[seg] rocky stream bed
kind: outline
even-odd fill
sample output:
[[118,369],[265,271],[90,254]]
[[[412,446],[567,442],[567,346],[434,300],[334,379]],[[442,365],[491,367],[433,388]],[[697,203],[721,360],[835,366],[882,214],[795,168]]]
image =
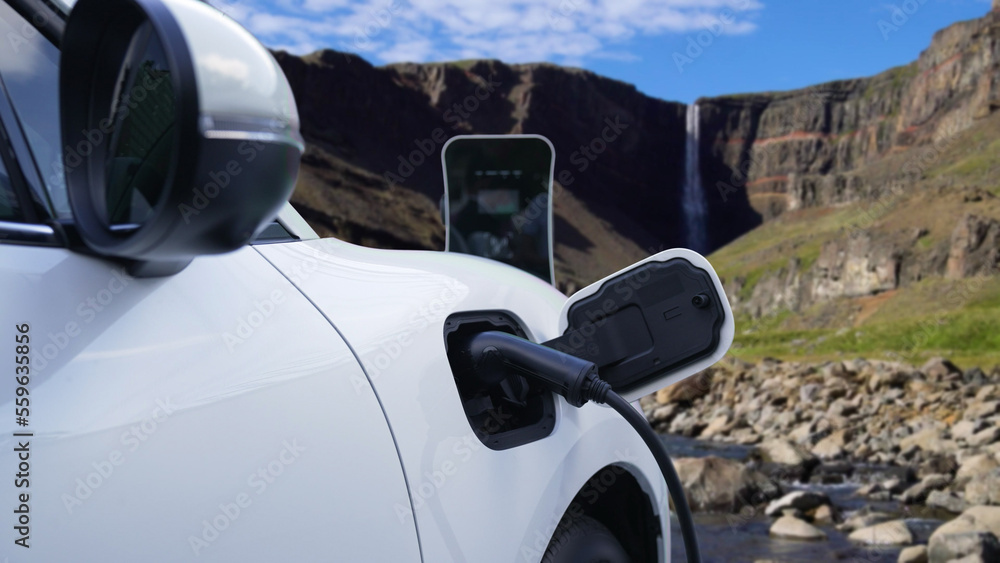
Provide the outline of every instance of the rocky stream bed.
[[[663,434],[695,514],[704,558],[708,562],[820,561],[1000,563],[1000,368],[987,373],[977,368],[963,370],[939,357],[918,368],[897,362],[855,360],[814,365],[766,359],[755,365],[730,359],[686,381],[642,399],[641,404],[650,422]],[[683,561],[683,548],[675,521],[672,548],[674,561]]]

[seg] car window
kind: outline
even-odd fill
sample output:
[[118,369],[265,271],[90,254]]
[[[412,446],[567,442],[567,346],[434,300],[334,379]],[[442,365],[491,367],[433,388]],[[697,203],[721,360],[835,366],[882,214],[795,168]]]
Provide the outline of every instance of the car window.
[[[61,152],[61,140],[58,97],[59,93],[58,73],[59,51],[33,27],[5,3],[0,3],[0,37],[4,38],[0,43],[0,74],[30,148],[44,184],[48,201],[57,217],[68,219],[71,215],[66,191],[64,171]],[[31,164],[22,162],[22,167]]]
[[11,184],[10,178],[2,161],[0,161],[0,221],[17,221],[21,219],[21,212],[18,200]]

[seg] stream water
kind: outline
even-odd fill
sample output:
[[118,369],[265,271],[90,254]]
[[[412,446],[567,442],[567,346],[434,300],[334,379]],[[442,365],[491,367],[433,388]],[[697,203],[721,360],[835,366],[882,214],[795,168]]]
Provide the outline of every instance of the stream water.
[[[828,561],[841,561],[861,563],[895,563],[901,548],[857,546],[851,543],[845,534],[830,526],[820,526],[828,536],[828,540],[813,542],[775,539],[767,535],[773,519],[764,515],[762,509],[754,516],[696,513],[695,518],[702,558],[705,563],[751,563],[755,561],[798,562],[818,563]],[[931,532],[942,522],[927,514],[914,512],[896,502],[871,502],[853,495],[866,479],[883,468],[858,466],[853,482],[834,485],[822,485],[781,483],[786,492],[797,490],[821,491],[827,494],[846,517],[867,505],[877,510],[897,514],[902,518],[907,518],[919,541],[925,543]],[[673,458],[715,456],[739,460],[746,460],[751,451],[749,447],[706,442],[674,436],[662,435]],[[672,518],[671,563],[683,563],[685,559],[683,544],[676,518]]]

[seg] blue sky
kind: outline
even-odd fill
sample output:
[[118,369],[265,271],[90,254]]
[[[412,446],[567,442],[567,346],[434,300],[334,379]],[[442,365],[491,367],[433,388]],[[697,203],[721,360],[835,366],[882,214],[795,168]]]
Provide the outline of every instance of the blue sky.
[[302,54],[326,47],[357,53],[376,65],[402,61],[422,62],[494,57],[511,63],[544,61],[585,68],[633,84],[648,95],[689,103],[701,96],[797,88],[835,79],[865,76],[914,60],[928,45],[934,32],[954,22],[982,16],[991,8],[988,0],[672,0],[210,0],[272,47]]

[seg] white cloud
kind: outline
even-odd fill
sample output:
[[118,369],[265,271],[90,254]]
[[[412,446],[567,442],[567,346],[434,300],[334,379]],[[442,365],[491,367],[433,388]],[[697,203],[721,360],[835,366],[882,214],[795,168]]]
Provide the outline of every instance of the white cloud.
[[425,38],[420,38],[412,40],[394,43],[385,48],[378,51],[379,58],[387,62],[410,62],[423,61],[432,57],[435,49],[433,42]]
[[635,60],[637,55],[629,51],[628,41],[638,36],[691,33],[710,28],[717,34],[740,35],[756,30],[755,17],[765,6],[758,0],[323,0],[247,0],[237,5],[231,0],[212,0],[269,46],[304,53],[322,46],[359,53],[378,62],[421,62],[483,57],[498,58],[508,62],[550,61],[565,63],[590,59]]
[[349,0],[304,0],[303,5],[306,10],[321,12],[337,8],[347,7],[349,4]]

